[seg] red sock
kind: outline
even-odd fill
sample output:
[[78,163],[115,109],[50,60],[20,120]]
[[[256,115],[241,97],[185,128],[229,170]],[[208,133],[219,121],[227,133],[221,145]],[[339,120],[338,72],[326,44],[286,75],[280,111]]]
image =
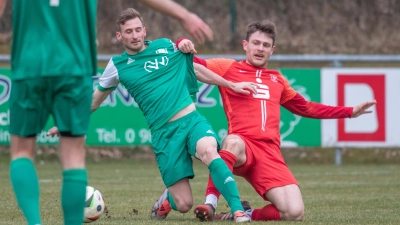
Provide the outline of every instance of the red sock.
[[[225,150],[221,150],[220,149],[219,154],[224,161],[227,165],[230,170],[232,171],[237,159],[235,155]],[[206,192],[206,196],[210,194],[214,194],[218,199],[220,195],[220,193],[216,188],[213,183],[210,174],[209,177]]]
[[269,204],[260,209],[254,209],[252,213],[251,219],[255,221],[263,221],[276,220],[280,220],[280,213],[277,209],[273,204]]

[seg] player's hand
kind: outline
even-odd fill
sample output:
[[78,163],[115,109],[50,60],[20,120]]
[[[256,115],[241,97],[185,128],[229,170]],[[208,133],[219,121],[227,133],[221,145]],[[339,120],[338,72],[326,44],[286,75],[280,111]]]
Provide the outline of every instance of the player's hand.
[[212,41],[213,39],[213,33],[209,26],[200,18],[195,14],[194,13],[190,13],[188,17],[186,17],[182,20],[180,22],[182,26],[189,34],[193,36],[196,41],[196,42],[201,44],[205,42],[206,40],[208,41]]
[[236,93],[249,95],[248,94],[254,93],[252,94],[257,94],[257,89],[255,89],[259,86],[257,84],[250,82],[240,82],[236,83],[233,83],[233,87],[231,89]]
[[185,39],[181,41],[178,46],[178,49],[184,53],[189,53],[194,54],[198,52],[195,49],[193,42],[187,39]]
[[52,137],[57,136],[61,135],[60,134],[57,127],[55,126],[53,127],[47,132],[46,136],[50,136]]
[[371,110],[366,110],[377,103],[376,100],[372,100],[374,101],[365,102],[361,104],[354,107],[353,109],[352,118],[355,118],[363,114],[371,113],[373,111]]

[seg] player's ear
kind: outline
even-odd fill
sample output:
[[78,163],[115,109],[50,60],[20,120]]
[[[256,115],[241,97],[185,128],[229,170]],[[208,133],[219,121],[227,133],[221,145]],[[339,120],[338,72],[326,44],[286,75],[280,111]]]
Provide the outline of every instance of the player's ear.
[[272,48],[271,53],[271,54],[275,51],[276,47],[275,45],[273,46],[272,46],[271,50]]
[[146,37],[146,28],[144,26],[143,29],[144,37]]
[[122,36],[120,32],[116,32],[116,37],[118,41],[121,41],[122,40]]
[[247,51],[247,47],[248,43],[246,40],[242,40],[242,45],[244,50]]

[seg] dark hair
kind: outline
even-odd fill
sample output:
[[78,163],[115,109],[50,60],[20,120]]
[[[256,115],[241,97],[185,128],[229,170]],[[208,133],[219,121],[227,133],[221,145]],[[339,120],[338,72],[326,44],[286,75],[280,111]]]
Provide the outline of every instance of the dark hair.
[[267,35],[271,38],[273,42],[272,44],[273,46],[275,42],[276,30],[275,24],[268,20],[264,20],[262,21],[255,21],[247,25],[246,36],[246,40],[249,41],[250,36],[254,33],[258,31],[259,31],[266,34]]
[[123,25],[128,21],[132,19],[139,18],[143,25],[143,19],[140,14],[139,12],[132,8],[128,8],[123,11],[122,11],[116,21],[117,29],[117,31],[120,31],[120,25]]

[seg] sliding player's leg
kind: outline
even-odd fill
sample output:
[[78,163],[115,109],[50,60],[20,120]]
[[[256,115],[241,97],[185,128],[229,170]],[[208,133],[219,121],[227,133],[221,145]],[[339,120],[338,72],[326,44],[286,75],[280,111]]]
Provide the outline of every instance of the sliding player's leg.
[[[271,143],[253,140],[251,141],[246,141],[247,148],[247,160],[245,165],[239,168],[235,168],[234,173],[244,177],[253,187],[258,194],[266,201],[269,201],[273,204],[268,204],[262,208],[245,211],[254,221],[283,220],[297,221],[302,219],[304,212],[304,206],[298,184],[295,178],[285,163],[280,151],[279,147]],[[215,217],[226,218],[226,216],[217,215]]]

